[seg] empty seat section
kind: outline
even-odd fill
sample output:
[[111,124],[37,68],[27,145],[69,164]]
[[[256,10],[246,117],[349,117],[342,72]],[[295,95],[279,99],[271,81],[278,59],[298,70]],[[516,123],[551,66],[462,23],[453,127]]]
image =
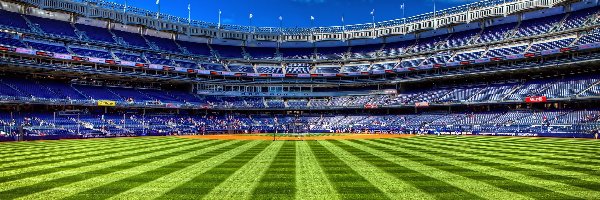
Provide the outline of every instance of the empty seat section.
[[196,55],[207,56],[211,56],[210,49],[206,43],[197,43],[185,41],[178,40],[177,43],[185,49],[190,53]]
[[314,48],[279,48],[279,52],[283,58],[294,59],[309,59],[313,57],[314,55]]
[[82,56],[100,58],[109,59],[113,59],[112,55],[108,52],[103,50],[89,49],[82,47],[70,47],[71,50],[76,54]]
[[103,42],[107,43],[114,44],[116,43],[114,39],[113,40],[113,35],[105,28],[98,27],[81,24],[75,24],[75,26],[78,30],[82,32],[91,40],[93,40],[99,42]]
[[228,68],[229,68],[231,72],[242,72],[251,73],[255,73],[253,66],[243,65],[229,65]]
[[4,10],[0,10],[0,27],[13,28],[21,30],[30,31],[30,29],[28,25],[27,26],[27,22],[21,15],[21,14]]
[[126,53],[117,52],[113,53],[121,60],[136,62],[145,63],[145,60],[139,55],[130,54]]
[[37,24],[45,33],[50,34],[51,34],[56,37],[60,37],[77,38],[77,35],[75,34],[75,30],[72,25],[68,22],[64,21],[43,18],[29,15],[30,16],[26,16],[31,22]]
[[181,53],[180,49],[179,48],[175,42],[171,39],[162,38],[150,36],[145,36],[145,37],[149,42],[154,44],[162,50],[171,52],[176,53]]
[[66,54],[69,54],[69,52],[65,46],[61,44],[53,43],[47,43],[39,41],[26,41],[26,43],[30,45],[33,49],[50,52]]
[[245,47],[246,53],[248,53],[252,58],[261,59],[271,59],[275,57],[276,52],[276,48],[274,47]]
[[233,46],[219,45],[215,45],[211,44],[212,49],[217,51],[219,55],[220,56],[226,58],[241,58],[243,57],[242,52],[242,47],[238,46]]
[[133,33],[117,30],[112,30],[112,31],[116,37],[122,38],[128,45],[133,46],[144,48],[148,48],[148,46],[145,39],[139,34],[137,33]]

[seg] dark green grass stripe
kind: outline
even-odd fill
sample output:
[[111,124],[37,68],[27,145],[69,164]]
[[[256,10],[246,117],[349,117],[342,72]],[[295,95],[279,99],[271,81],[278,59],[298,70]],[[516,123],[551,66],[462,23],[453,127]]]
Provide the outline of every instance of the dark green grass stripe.
[[[461,144],[466,147],[467,145],[470,149],[474,149],[484,151],[489,151],[491,150],[509,155],[518,152],[523,155],[527,157],[535,157],[538,159],[543,159],[544,161],[537,161],[531,160],[524,158],[520,158],[495,154],[494,156],[507,160],[520,162],[533,165],[542,165],[561,170],[572,171],[588,174],[589,175],[600,176],[600,171],[589,168],[580,167],[572,166],[566,166],[554,163],[544,162],[547,160],[564,162],[571,163],[575,163],[594,166],[595,165],[600,164],[592,159],[579,157],[575,157],[569,158],[568,155],[562,155],[563,157],[555,157],[555,155],[561,155],[561,153],[552,153],[545,151],[542,147],[538,150],[542,152],[531,152],[528,150],[518,149],[508,146],[503,146],[500,144],[478,143],[470,142],[455,142],[457,141],[448,142],[440,140],[436,143],[451,145]],[[532,153],[546,154],[548,155],[531,155]],[[568,147],[570,148],[575,148],[577,147]]]
[[201,199],[209,193],[216,187],[251,160],[258,155],[270,145],[270,142],[263,141],[255,146],[232,158],[195,177],[191,180],[178,186],[157,199]]
[[[84,162],[80,162],[62,166],[51,167],[49,168],[32,171],[6,176],[0,177],[0,184],[3,183],[20,179],[31,177],[38,176],[55,172],[59,169],[71,169],[95,164],[99,162],[106,161],[118,158],[110,156],[100,160],[92,160]],[[35,165],[41,165],[52,164],[71,161],[75,161],[81,159],[109,155],[113,153],[117,153],[122,152],[144,148],[160,146],[180,143],[186,140],[169,140],[171,141],[160,142],[156,142],[148,143],[152,145],[138,146],[130,146],[126,148],[121,148],[111,147],[112,151],[99,151],[98,153],[86,155],[71,157],[67,159],[61,159],[46,161],[35,163]],[[25,164],[23,165],[19,165],[6,167],[1,170],[9,170],[18,169],[31,166],[31,164]],[[119,157],[126,157],[130,154],[120,155]]]
[[254,190],[251,199],[294,199],[296,191],[296,142],[286,141],[282,146],[271,164],[262,177],[258,185]]
[[[92,152],[98,152],[106,150],[114,149],[116,147],[127,147],[144,145],[153,144],[159,142],[165,142],[163,141],[141,140],[139,141],[134,141],[123,143],[103,143],[84,147],[79,150],[73,150],[65,149],[64,151],[51,154],[38,152],[35,150],[30,151],[31,153],[37,155],[27,156],[18,156],[13,159],[8,159],[0,160],[0,165],[5,165],[13,163],[25,161],[29,161],[42,160],[46,158],[51,158],[53,159],[37,162],[32,163],[30,162],[22,165],[18,165],[7,167],[0,167],[0,170],[3,171],[17,168],[21,168],[25,166],[31,166],[32,164],[39,165],[46,164],[43,162],[51,163],[58,162],[62,162],[60,160],[66,157],[71,157],[76,155],[85,154]],[[82,155],[84,156],[79,156],[79,158],[88,157],[87,155]]]
[[[409,154],[389,148],[371,144],[363,141],[355,140],[357,141],[351,141],[359,144],[381,151],[400,157],[409,159],[434,168],[468,178],[474,180],[480,181],[507,191],[537,199],[543,199],[550,195],[557,195],[562,198],[571,198],[571,197],[549,190],[535,186],[514,181],[503,177],[485,174],[481,172],[442,162],[436,161],[426,157]],[[420,149],[403,146],[398,148],[407,149],[411,151],[420,152]],[[399,146],[396,144],[383,141],[378,141],[372,140],[375,142],[388,145]],[[458,160],[465,161],[461,159],[455,159]]]
[[[106,199],[120,193],[139,186],[146,183],[153,181],[159,178],[198,163],[236,148],[250,142],[248,141],[241,141],[241,142],[230,144],[221,148],[217,149],[176,162],[162,167],[133,176],[88,190],[67,198],[65,198],[66,200],[95,199]],[[228,142],[224,140],[211,144],[211,146],[222,144]]]
[[[439,149],[446,149],[445,147],[441,147],[437,145],[433,145],[430,143],[412,143],[412,141],[402,141],[398,140],[397,143],[381,140],[372,140],[375,142],[388,145],[393,145],[397,146],[402,143],[415,145],[415,147],[411,147],[403,145],[399,148],[408,149],[406,150],[432,155],[454,160],[461,161],[477,165],[490,167],[499,170],[512,172],[522,174],[526,176],[531,176],[531,170],[521,168],[498,163],[486,161],[481,159],[453,154],[438,150],[430,150],[423,146],[425,145],[432,148]],[[491,185],[513,192],[517,193],[537,199],[545,199],[549,196],[554,198],[563,199],[578,199],[575,197],[563,194],[543,188],[522,183],[516,182],[505,182],[502,180],[497,183]],[[453,152],[458,151],[463,152],[467,150],[460,148],[462,149],[452,149],[447,151]],[[423,160],[431,160],[420,156],[413,155],[417,158]],[[492,179],[492,176],[487,175],[481,178],[482,180],[487,178]],[[487,154],[485,155],[489,157],[491,155]],[[475,153],[473,154],[477,155],[480,153]]]
[[318,142],[314,141],[309,141],[308,143],[319,164],[326,174],[328,179],[342,199],[389,199],[384,193],[361,176],[355,171]]
[[[190,150],[188,148],[183,150],[175,151],[170,153],[162,154],[139,160],[130,162],[126,162],[115,166],[100,169],[84,173],[76,174],[69,176],[46,181],[23,187],[16,188],[0,192],[0,196],[4,199],[12,199],[22,197],[31,194],[62,186],[76,182],[100,176],[134,167],[152,162],[181,154]],[[78,168],[87,166],[97,164],[138,156],[146,154],[158,152],[171,149],[173,147],[165,147],[165,148],[143,151],[130,155],[125,155],[98,160],[91,163],[83,163],[73,168]],[[195,145],[205,143],[208,141],[199,140],[186,143],[186,145]],[[61,168],[62,171],[70,168]]]
[[[559,175],[536,170],[513,166],[510,166],[506,164],[497,163],[497,166],[502,166],[506,168],[510,167],[510,168],[525,175],[558,182],[573,186],[580,187],[595,191],[600,191],[600,183],[596,182],[588,181],[567,176]],[[538,161],[534,161],[522,158],[513,157],[496,153],[494,155],[494,159],[500,160],[517,162],[531,165],[547,167],[562,170],[562,165]],[[488,148],[482,148],[481,145],[470,145],[470,149],[460,148],[463,152],[466,151],[470,154],[486,157],[490,157],[490,155],[485,152],[492,150]],[[435,148],[450,151],[455,151],[459,149],[455,147],[456,143],[451,143],[439,142],[437,143],[443,146],[435,146]],[[598,175],[598,172],[591,169],[569,167],[563,170],[576,169],[577,172],[585,173],[591,175]],[[497,152],[502,152],[506,150],[498,149]],[[438,154],[444,154],[449,156],[449,154],[443,153]],[[528,153],[524,152],[522,153],[526,154]]]
[[[483,199],[476,195],[434,178],[389,161],[357,148],[343,143],[339,141],[332,140],[331,143],[339,147],[353,155],[365,161],[386,172],[399,179],[408,183],[418,189],[431,195],[437,199]],[[359,143],[362,145],[380,151],[392,154],[397,156],[398,152],[388,150],[364,143]],[[439,163],[435,163],[434,168]],[[357,142],[352,140],[348,141]]]

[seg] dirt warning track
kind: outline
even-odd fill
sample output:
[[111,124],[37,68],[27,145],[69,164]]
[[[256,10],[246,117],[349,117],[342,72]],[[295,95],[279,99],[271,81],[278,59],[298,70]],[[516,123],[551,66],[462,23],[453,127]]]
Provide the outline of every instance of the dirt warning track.
[[[289,141],[312,140],[340,140],[363,139],[371,139],[394,138],[403,138],[412,137],[415,135],[393,134],[342,134],[338,135],[314,136],[315,135],[307,136],[301,136],[297,137],[289,136],[276,136],[275,139],[282,141]],[[273,136],[263,135],[241,134],[239,135],[197,135],[183,136],[179,136],[180,138],[197,139],[209,139],[232,140],[273,140]]]

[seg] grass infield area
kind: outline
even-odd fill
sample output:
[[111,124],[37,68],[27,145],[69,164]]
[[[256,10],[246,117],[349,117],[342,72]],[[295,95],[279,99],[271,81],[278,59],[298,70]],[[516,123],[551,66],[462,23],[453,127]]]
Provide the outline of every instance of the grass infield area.
[[595,140],[581,140],[538,138],[430,136],[396,138],[286,141],[214,139],[170,137],[152,137],[0,143],[0,199],[227,199],[600,199],[600,142]]

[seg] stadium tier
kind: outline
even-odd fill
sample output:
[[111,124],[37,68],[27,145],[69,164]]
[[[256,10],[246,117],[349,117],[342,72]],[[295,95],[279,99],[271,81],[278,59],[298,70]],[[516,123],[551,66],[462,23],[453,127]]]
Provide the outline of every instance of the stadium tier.
[[[521,1],[486,1],[470,4],[470,11],[461,7],[399,21],[377,22],[367,30],[364,25],[348,25],[341,27],[283,28],[271,33],[272,28],[228,25],[216,28],[209,22],[189,21],[184,24],[176,17],[104,1],[94,1],[95,7],[80,7],[79,1],[61,0],[56,4],[41,5],[36,1],[0,1],[0,95],[5,135],[15,134],[24,123],[30,135],[63,135],[70,137],[97,137],[113,135],[164,135],[173,133],[306,131],[311,132],[375,132],[456,131],[476,133],[571,134],[588,134],[598,130],[596,118],[600,96],[600,72],[595,68],[600,58],[600,15],[598,2],[557,0],[552,4],[539,0],[534,5]],[[501,14],[483,15],[475,10],[492,8]],[[470,13],[469,20],[458,21],[453,17]],[[75,12],[75,6],[84,10]]]

